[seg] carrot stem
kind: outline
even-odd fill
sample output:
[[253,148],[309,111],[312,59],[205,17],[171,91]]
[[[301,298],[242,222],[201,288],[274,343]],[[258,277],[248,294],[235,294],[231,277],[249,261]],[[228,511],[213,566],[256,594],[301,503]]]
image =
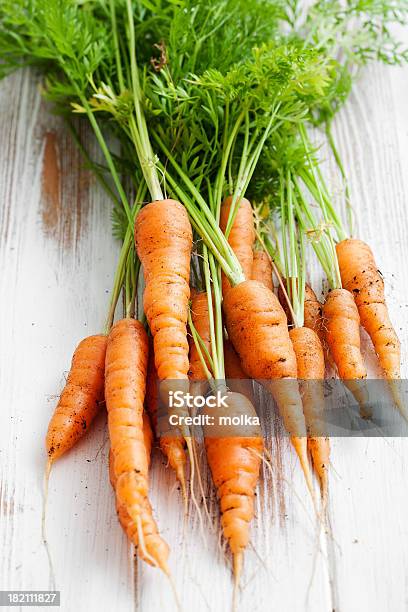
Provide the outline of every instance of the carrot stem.
[[331,127],[331,122],[327,121],[325,125],[325,131],[328,142],[341,175],[343,183],[345,202],[346,212],[349,234],[351,237],[353,234],[353,209],[351,203],[351,196],[349,188],[349,185],[345,171],[339,152],[335,143]]

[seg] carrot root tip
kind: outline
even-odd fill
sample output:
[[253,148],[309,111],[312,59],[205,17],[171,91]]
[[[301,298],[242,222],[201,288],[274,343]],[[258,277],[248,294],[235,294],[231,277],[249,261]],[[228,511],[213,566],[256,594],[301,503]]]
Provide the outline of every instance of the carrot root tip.
[[238,597],[243,566],[243,555],[242,551],[233,554],[233,574],[234,578],[233,601],[233,611],[237,610]]

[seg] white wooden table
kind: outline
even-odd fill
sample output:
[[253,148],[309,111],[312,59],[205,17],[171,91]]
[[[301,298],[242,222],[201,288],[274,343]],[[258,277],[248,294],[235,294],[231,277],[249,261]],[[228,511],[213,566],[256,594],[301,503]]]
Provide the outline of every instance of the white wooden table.
[[[0,589],[46,589],[50,587],[49,565],[41,537],[42,482],[45,432],[76,343],[85,335],[101,331],[106,312],[118,248],[110,232],[110,203],[82,166],[82,161],[60,121],[51,115],[42,99],[35,76],[26,70],[0,83],[0,294],[1,298],[0,431]],[[408,609],[408,441],[404,439],[338,439],[333,439],[329,513],[332,536],[325,537],[318,552],[312,510],[297,460],[286,440],[273,444],[274,476],[263,472],[257,499],[257,517],[253,524],[252,544],[246,555],[240,610],[288,612],[309,611],[318,612],[402,612]],[[174,610],[175,606],[168,583],[159,572],[134,560],[133,552],[117,522],[107,471],[107,436],[105,415],[101,415],[87,437],[52,469],[46,527],[63,611],[90,612]],[[391,313],[403,345],[403,376],[408,374],[408,242],[408,69],[373,66],[365,71],[350,101],[335,123],[335,133],[349,175],[358,224],[358,235],[373,245],[385,279]],[[172,547],[171,567],[185,610],[224,612],[231,607],[231,582],[229,562],[219,543],[217,503],[207,474],[206,479],[215,529],[202,538],[194,510],[186,523],[172,471],[166,470],[161,455],[155,450],[152,471],[151,494],[162,533]],[[340,183],[329,160],[330,179],[338,190]],[[312,269],[315,289],[321,289],[321,275]],[[370,344],[365,341],[367,358],[373,362]]]

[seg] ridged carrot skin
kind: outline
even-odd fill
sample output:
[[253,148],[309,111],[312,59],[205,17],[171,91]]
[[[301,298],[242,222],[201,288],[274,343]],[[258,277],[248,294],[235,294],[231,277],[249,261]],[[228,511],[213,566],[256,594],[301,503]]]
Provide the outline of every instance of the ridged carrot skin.
[[360,406],[360,412],[362,416],[368,416],[368,394],[365,384],[361,382],[368,377],[361,351],[360,334],[360,317],[352,295],[347,289],[335,289],[328,294],[323,310],[325,338],[339,373],[340,378],[353,394]]
[[[246,198],[241,198],[239,205],[231,230],[228,237],[228,241],[232,248],[241,266],[246,280],[252,277],[253,258],[253,246],[255,239],[255,233],[252,207],[250,203]],[[224,234],[226,229],[233,197],[229,196],[224,201],[221,208],[220,222],[220,226]],[[222,278],[222,289],[224,296],[230,287],[229,281],[223,273]]]
[[180,483],[183,491],[183,495],[186,496],[185,467],[186,463],[185,442],[182,436],[176,431],[171,431],[167,436],[165,432],[168,427],[168,419],[164,417],[160,416],[159,406],[161,401],[159,394],[159,381],[154,361],[154,352],[153,343],[150,337],[146,392],[145,403],[146,409],[151,419],[161,450],[168,460],[170,466],[176,472],[176,476]]
[[[259,475],[260,463],[263,450],[263,443],[260,431],[253,429],[248,437],[242,437],[242,431],[236,429],[241,435],[235,436],[232,427],[227,436],[214,436],[214,432],[209,428],[204,433],[208,462],[220,501],[221,517],[223,533],[229,544],[234,558],[234,572],[238,578],[241,570],[243,552],[248,544],[250,523],[254,514],[254,497]],[[208,302],[206,292],[193,294],[191,309],[193,323],[209,353],[211,347]],[[253,406],[245,396],[237,393],[228,392],[228,408],[220,407],[216,409],[218,415],[238,416],[242,414],[256,416]],[[206,379],[206,374],[195,345],[192,349],[193,362],[190,367],[190,380],[195,383]]]
[[353,239],[347,239],[339,243],[336,248],[343,287],[353,294],[359,312],[361,323],[370,336],[379,359],[380,364],[386,377],[391,380],[400,378],[400,342],[390,320],[384,293],[384,283],[375,261],[374,256],[369,246],[361,240]]
[[157,370],[156,369],[154,359],[154,348],[151,336],[149,339],[149,349],[147,373],[146,384],[145,404],[146,410],[152,422],[154,430],[156,431],[157,427],[159,404],[159,390]]
[[262,283],[268,288],[272,291],[273,290],[272,269],[272,264],[269,255],[263,250],[255,250],[253,253],[253,261],[251,279],[258,281]]
[[[153,337],[155,364],[159,381],[188,381],[189,361],[189,346],[187,338],[187,324],[190,293],[189,282],[190,278],[190,260],[192,245],[192,229],[186,212],[183,205],[172,199],[154,201],[143,207],[135,221],[135,238],[138,255],[143,266],[145,283],[144,298],[144,308],[148,323]],[[174,469],[185,491],[184,467],[185,463],[184,443],[175,436],[175,441],[161,435],[160,446]],[[167,387],[161,385],[165,397]]]
[[67,380],[54,413],[50,421],[46,437],[46,447],[50,463],[56,460],[76,444],[79,439],[84,435],[98,412],[104,396],[104,380],[105,358],[107,339],[106,335],[96,335],[85,338],[81,341],[75,350]]
[[286,316],[276,296],[260,282],[250,280],[239,284],[229,290],[224,298],[224,307],[228,334],[240,358],[244,370],[250,377],[258,380],[270,390],[278,406],[286,429],[291,436],[291,440],[300,460],[309,489],[312,493],[312,481],[308,462],[306,428],[301,399],[297,382],[297,366],[295,353],[289,335]]
[[325,340],[325,336],[323,322],[323,305],[318,299],[310,285],[306,284],[305,287],[304,314],[304,326],[312,330],[317,334],[322,345],[324,348]]
[[189,282],[190,278],[190,260],[192,245],[192,229],[186,212],[182,204],[174,200],[168,199],[153,202],[143,207],[136,219],[135,228],[135,238],[138,255],[143,266],[145,283],[144,300],[144,309],[154,341],[155,364],[160,381],[187,379],[189,367],[189,348],[187,338],[187,323],[190,294]]
[[323,503],[326,504],[328,489],[328,469],[330,458],[330,443],[328,437],[324,436],[325,404],[323,385],[325,370],[324,352],[319,338],[315,331],[306,327],[292,328],[289,333],[296,356],[298,377],[300,379],[303,407],[308,433],[308,446],[311,453],[315,470],[320,481]]
[[[114,324],[109,334],[106,354],[105,377],[105,396],[108,413],[109,434],[113,459],[113,473],[118,504],[123,508],[136,525],[140,524],[143,534],[143,524],[150,525],[145,516],[148,508],[148,468],[149,460],[145,445],[145,438],[143,430],[143,406],[145,394],[148,357],[148,337],[142,324],[136,320],[128,318],[119,321]],[[151,558],[151,562],[167,573],[167,555],[161,556],[165,546],[158,545],[156,539],[145,538],[144,544],[147,554]]]
[[[155,550],[154,558],[168,559],[169,549],[167,545],[160,536],[157,525],[153,517],[153,513],[151,505],[148,499],[146,498],[142,507],[141,514],[141,529],[143,534],[146,550]],[[128,514],[126,507],[119,503],[116,496],[116,509],[119,521],[124,531],[129,539],[138,550],[139,556],[146,562],[151,563],[150,559],[144,555],[143,551],[139,546],[139,538],[137,525]],[[143,416],[143,434],[148,463],[150,465],[151,448],[153,436],[148,416],[144,411]],[[109,455],[109,471],[110,481],[116,493],[116,477],[114,469],[114,457],[111,449]]]
[[[259,477],[259,473],[263,450],[263,439],[259,429],[254,428],[244,436],[242,432],[238,426],[235,437],[233,427],[227,436],[213,438],[211,432],[205,436],[205,444],[208,462],[220,502],[221,520],[224,536],[228,542],[234,559],[234,574],[238,581],[243,561],[243,554],[249,542],[250,536],[250,525],[254,515],[254,498]],[[216,409],[221,416],[228,415],[233,417],[242,415],[256,416],[255,410],[249,399],[240,393],[228,392],[228,408]]]
[[[194,326],[207,352],[211,357],[211,341],[209,319],[208,298],[206,292],[192,292],[191,308],[191,315]],[[190,344],[190,362],[189,375],[190,379],[196,383],[195,387],[198,393],[197,383],[207,381],[207,376],[202,364],[199,352],[192,338]],[[211,372],[205,352],[203,356],[207,366]],[[203,384],[201,389],[203,392],[207,385]]]

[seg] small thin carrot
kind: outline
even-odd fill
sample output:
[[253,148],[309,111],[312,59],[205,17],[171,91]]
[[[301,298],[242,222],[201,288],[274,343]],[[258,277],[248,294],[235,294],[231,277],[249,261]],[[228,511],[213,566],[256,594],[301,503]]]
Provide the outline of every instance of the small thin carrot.
[[[256,426],[244,430],[240,427],[224,426],[218,431],[216,426],[204,428],[204,438],[208,463],[220,502],[221,520],[224,536],[228,542],[233,556],[233,566],[235,585],[239,584],[243,560],[243,553],[249,542],[249,527],[254,514],[254,496],[259,477],[259,472],[263,450],[263,442],[260,428]],[[207,293],[194,293],[191,307],[192,321],[196,332],[200,331],[202,344],[209,353],[211,349],[210,326]],[[244,394],[229,392],[225,391],[227,407],[222,405],[215,409],[217,418],[225,416],[232,418],[244,415],[255,417],[256,413],[252,403]],[[190,367],[190,377],[192,381],[201,381],[208,378],[208,371],[203,364],[198,347],[194,344],[192,348],[194,367]]]
[[96,415],[103,401],[104,389],[104,370],[107,339],[105,335],[96,335],[85,338],[81,341],[75,350],[67,380],[54,413],[50,421],[46,437],[46,447],[50,464],[74,446],[79,439],[85,434]]
[[[204,438],[208,462],[220,501],[221,519],[223,533],[229,544],[233,557],[233,566],[235,585],[239,584],[243,561],[243,553],[248,544],[250,523],[254,514],[254,497],[259,475],[260,464],[263,451],[263,442],[260,429],[255,426],[246,431],[241,427],[232,426],[219,428],[204,428]],[[210,326],[207,294],[203,292],[194,294],[191,307],[192,321],[196,332],[200,332],[200,339],[207,352],[211,352]],[[245,395],[232,392],[225,392],[227,407],[223,405],[218,407],[210,414],[213,418],[215,412],[218,419],[224,416],[231,418],[243,415],[255,417],[256,413],[252,404]],[[195,382],[208,378],[208,374],[200,357],[199,349],[195,344],[192,348],[193,363],[190,369],[190,379]]]
[[360,413],[362,417],[370,416],[368,405],[368,392],[364,381],[368,375],[365,367],[360,345],[360,317],[352,295],[347,289],[336,289],[329,292],[323,310],[325,337],[340,376],[347,388],[352,392],[360,407]]
[[326,507],[328,492],[328,470],[330,458],[330,445],[329,438],[324,435],[324,422],[325,402],[323,386],[325,371],[325,365],[323,348],[316,332],[307,327],[297,327],[290,330],[289,334],[296,355],[298,376],[300,383],[304,413],[308,432],[308,446],[311,453],[314,467],[320,481],[323,508]]
[[159,393],[159,381],[155,364],[153,343],[150,337],[145,403],[147,412],[150,416],[162,452],[167,459],[171,467],[174,471],[182,489],[183,498],[187,500],[187,494],[185,474],[186,457],[184,440],[178,430],[170,430],[166,436],[166,431],[169,427],[168,419],[163,416],[161,408],[161,399]]
[[[210,368],[208,357],[211,355],[211,338],[209,320],[208,300],[206,292],[200,292],[192,291],[191,310],[192,319],[196,331],[199,337],[204,361],[207,368]],[[207,375],[198,350],[193,339],[190,340],[190,359],[189,378],[194,384],[194,390],[195,394],[204,394],[208,386]]]
[[[259,427],[255,426],[249,428],[244,432],[241,426],[232,426],[228,429],[223,425],[222,435],[218,435],[210,428],[204,431],[207,459],[220,502],[221,520],[224,536],[228,542],[233,556],[233,569],[235,585],[239,584],[242,571],[244,551],[248,545],[250,537],[250,525],[254,515],[254,500],[259,474],[263,451],[263,438]],[[216,408],[218,417],[240,417],[244,415],[251,417],[256,417],[256,413],[252,404],[245,395],[232,392],[227,392],[227,407],[223,406]]]
[[141,557],[151,564],[160,568],[168,575],[168,547],[152,527],[154,523],[148,498],[148,471],[149,459],[145,443],[145,436],[143,428],[143,404],[145,395],[148,354],[148,337],[142,324],[137,320],[126,318],[115,323],[109,333],[106,355],[105,378],[105,395],[108,414],[109,435],[113,459],[113,475],[118,503],[120,507],[137,527],[138,535],[138,551]]
[[[393,326],[390,320],[384,292],[384,282],[376,263],[372,251],[368,245],[361,240],[353,239],[346,239],[337,244],[336,249],[343,286],[352,293],[360,316],[361,324],[368,333],[372,341],[380,363],[386,378],[390,381],[400,380],[400,361],[401,357],[400,342]],[[396,404],[406,418],[407,412],[401,400],[397,385],[390,384]]]

